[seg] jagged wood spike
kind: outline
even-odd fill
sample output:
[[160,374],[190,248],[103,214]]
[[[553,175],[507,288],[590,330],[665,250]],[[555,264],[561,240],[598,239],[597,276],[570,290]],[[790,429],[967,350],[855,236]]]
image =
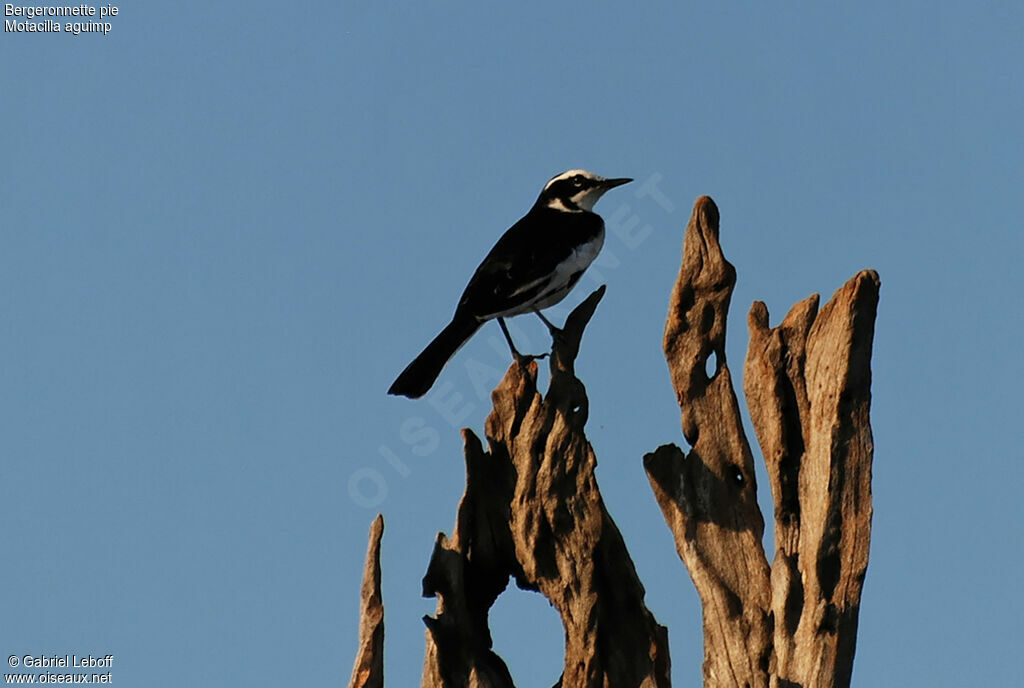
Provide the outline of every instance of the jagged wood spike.
[[422,680],[424,688],[460,688],[467,685],[485,688],[513,688],[514,684],[506,665],[493,650],[488,624],[488,612],[498,595],[506,588],[512,566],[509,561],[511,546],[507,523],[507,508],[510,479],[501,463],[490,461],[475,435],[468,431],[463,431],[466,468],[466,491],[459,504],[454,535],[450,541],[442,532],[438,535],[423,583],[423,596],[438,596],[438,606],[434,617],[423,617],[427,626],[425,659]]
[[776,501],[776,556],[772,566],[773,606],[776,617],[775,640],[778,680],[809,687],[849,686],[851,680],[861,591],[867,565],[871,525],[871,470],[873,447],[869,420],[872,342],[880,285],[876,272],[863,270],[842,286],[818,313],[816,295],[796,305],[777,328],[769,328],[767,308],[755,302],[748,319],[751,339],[745,370],[745,388]]
[[371,525],[368,548],[361,589],[361,598],[359,646],[348,688],[383,688],[383,662],[384,614],[381,591],[380,547],[384,524],[382,515],[378,515]]
[[[736,271],[726,260],[719,244],[719,212],[713,201],[707,196],[698,199],[685,232],[681,269],[671,296],[663,344],[680,411],[683,435],[693,447],[688,454],[670,444],[644,457],[644,464],[657,501],[674,536],[678,553],[689,571],[702,602],[705,649],[704,669],[705,687],[734,686],[757,688],[768,685],[771,655],[769,569],[761,543],[764,524],[757,504],[753,460],[743,428],[725,352],[726,322]],[[709,378],[705,365],[713,353],[717,365]]]

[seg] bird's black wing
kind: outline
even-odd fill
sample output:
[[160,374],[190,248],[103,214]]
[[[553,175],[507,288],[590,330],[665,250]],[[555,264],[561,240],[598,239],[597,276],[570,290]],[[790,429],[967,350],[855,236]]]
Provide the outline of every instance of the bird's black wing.
[[535,208],[504,233],[476,270],[459,302],[458,311],[484,317],[512,309],[529,302],[543,292],[558,265],[570,257],[574,249],[596,237],[603,227],[603,220],[597,215],[589,212],[567,213],[545,208]]

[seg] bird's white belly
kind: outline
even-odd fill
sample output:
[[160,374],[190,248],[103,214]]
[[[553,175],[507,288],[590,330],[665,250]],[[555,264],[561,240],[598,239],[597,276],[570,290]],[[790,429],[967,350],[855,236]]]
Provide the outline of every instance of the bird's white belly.
[[507,311],[497,314],[504,317],[525,313],[546,308],[558,303],[568,294],[573,276],[585,270],[595,259],[603,246],[604,236],[603,227],[593,240],[577,247],[567,258],[557,265],[550,278],[546,280],[547,284],[537,298]]

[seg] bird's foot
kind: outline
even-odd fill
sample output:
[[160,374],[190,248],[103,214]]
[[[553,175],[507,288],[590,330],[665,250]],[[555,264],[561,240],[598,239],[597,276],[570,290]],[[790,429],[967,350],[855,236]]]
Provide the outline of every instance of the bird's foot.
[[548,329],[552,338],[552,354],[555,349],[565,345],[570,341],[563,329],[553,327]]
[[563,329],[559,328],[552,323],[538,310],[534,308],[534,313],[539,317],[547,328],[552,338],[552,352],[558,344],[563,344],[567,341]]

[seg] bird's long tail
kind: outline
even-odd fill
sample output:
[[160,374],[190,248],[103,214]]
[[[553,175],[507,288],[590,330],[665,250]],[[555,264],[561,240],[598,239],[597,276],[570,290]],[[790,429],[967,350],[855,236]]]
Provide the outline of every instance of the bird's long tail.
[[447,362],[470,337],[478,330],[483,323],[471,315],[462,315],[457,313],[450,324],[445,327],[435,338],[401,373],[388,390],[388,394],[417,398],[423,396],[432,386]]

